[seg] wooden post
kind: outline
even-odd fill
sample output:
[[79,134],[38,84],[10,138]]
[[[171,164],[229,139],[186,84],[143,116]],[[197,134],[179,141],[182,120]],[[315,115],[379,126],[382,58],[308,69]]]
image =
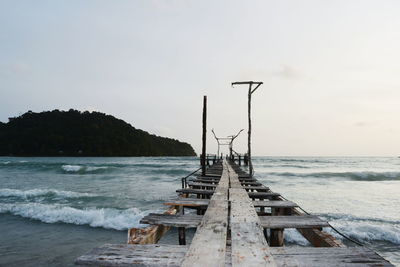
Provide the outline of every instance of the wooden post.
[[[249,171],[250,177],[252,177],[254,173],[253,168],[251,157],[251,96],[258,88],[260,86],[264,83],[262,82],[247,81],[243,82],[233,82],[232,85],[240,85],[247,84],[249,85],[248,96],[248,153],[248,157]],[[257,85],[256,86],[253,90],[252,88],[253,84]]]
[[251,95],[252,83],[249,84],[248,99],[248,154],[249,168],[249,172],[251,178],[253,175],[253,168],[251,158]]
[[201,159],[202,175],[205,176],[206,174],[206,129],[207,111],[207,96],[204,96],[203,101],[203,107],[202,126],[202,159]]
[[[271,229],[270,232],[270,246],[273,246],[280,247],[284,245],[284,229]],[[274,216],[285,215],[290,216],[292,212],[292,209],[290,208],[273,208],[271,209],[272,213],[271,215]]]
[[186,245],[186,238],[185,231],[185,227],[178,227],[179,239],[179,245]]

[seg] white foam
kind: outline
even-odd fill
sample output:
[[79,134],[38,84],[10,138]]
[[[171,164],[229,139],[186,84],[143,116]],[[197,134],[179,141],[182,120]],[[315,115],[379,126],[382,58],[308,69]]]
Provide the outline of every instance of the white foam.
[[85,197],[96,196],[93,194],[68,191],[63,191],[52,189],[38,189],[24,190],[26,191],[15,189],[4,188],[0,189],[0,197],[17,197],[24,198],[42,196],[49,194],[53,194],[57,196],[57,197],[66,198],[74,198]]
[[295,229],[285,229],[284,234],[284,238],[287,242],[292,243],[294,243],[303,246],[308,246],[311,244]]
[[86,167],[86,170],[90,172],[90,171],[94,171],[102,169],[106,169],[109,167],[104,167],[101,166],[97,167]]
[[[356,222],[335,222],[331,224],[336,228],[342,233],[352,238],[362,241],[387,241],[396,244],[400,244],[400,225],[386,223],[370,222]],[[328,232],[332,233],[336,237],[343,239],[344,238],[328,228]]]
[[140,219],[144,217],[149,212],[143,212],[136,208],[126,209],[127,210],[107,209],[98,209],[94,208],[82,210],[67,206],[32,203],[25,204],[0,204],[0,213],[9,213],[27,218],[38,220],[47,223],[56,223],[60,222],[79,225],[89,225],[93,227],[102,227],[107,229],[124,230],[128,229],[128,228],[141,226],[139,223]]
[[108,169],[108,167],[104,166],[90,166],[72,165],[62,165],[62,169],[67,172],[78,172],[82,171],[86,172],[90,172],[103,169]]
[[83,170],[83,166],[75,165],[64,165],[61,167],[64,171],[71,172],[76,172],[81,170],[82,168]]

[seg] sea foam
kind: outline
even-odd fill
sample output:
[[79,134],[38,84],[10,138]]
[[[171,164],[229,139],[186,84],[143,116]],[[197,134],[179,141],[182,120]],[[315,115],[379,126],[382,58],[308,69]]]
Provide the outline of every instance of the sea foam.
[[63,171],[68,172],[76,173],[95,172],[101,170],[105,170],[109,168],[105,166],[91,166],[73,165],[62,165],[61,167]]
[[139,223],[140,219],[150,212],[143,212],[136,208],[121,210],[109,208],[105,209],[92,208],[84,209],[79,209],[67,206],[33,203],[22,204],[18,203],[14,204],[0,204],[0,213],[9,213],[27,218],[38,220],[47,223],[65,223],[79,225],[88,225],[92,227],[100,227],[108,229],[123,230],[133,227],[141,226]]
[[[400,245],[400,227],[395,224],[389,224],[370,222],[372,223],[360,222],[343,222],[338,226],[336,227],[339,231],[348,236],[357,240],[364,241],[387,241],[395,244]],[[336,237],[343,239],[343,237],[339,235],[335,232],[329,228],[326,230]],[[332,223],[334,227],[336,223]]]
[[23,190],[15,189],[3,188],[1,189],[0,190],[0,197],[16,197],[25,198],[43,196],[50,195],[54,195],[61,198],[72,198],[87,197],[96,196],[96,195],[88,193],[82,193],[78,192],[66,191],[51,189],[37,189]]
[[375,181],[396,180],[400,180],[400,172],[385,172],[363,171],[354,171],[350,172],[268,172],[265,174],[287,177],[315,178],[342,178],[350,180],[361,181]]

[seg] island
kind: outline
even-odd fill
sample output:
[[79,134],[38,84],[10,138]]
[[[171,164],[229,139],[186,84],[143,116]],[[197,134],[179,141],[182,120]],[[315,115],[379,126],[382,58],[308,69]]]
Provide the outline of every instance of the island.
[[29,111],[18,117],[9,118],[7,123],[0,122],[0,156],[102,156],[106,157],[129,156],[196,156],[195,152],[190,144],[170,138],[157,136],[136,128],[122,120],[100,112],[79,111],[71,109],[67,111],[54,110],[37,113]]

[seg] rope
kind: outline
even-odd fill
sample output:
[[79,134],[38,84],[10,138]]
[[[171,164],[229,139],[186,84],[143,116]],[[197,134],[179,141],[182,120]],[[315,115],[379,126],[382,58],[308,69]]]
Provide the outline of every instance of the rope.
[[[337,233],[346,239],[360,246],[365,246],[365,245],[358,241],[353,239],[342,233],[334,227],[328,222],[328,225]],[[306,214],[308,215],[312,215],[311,214],[299,206],[300,207],[295,207],[298,208]],[[280,197],[284,199],[284,200],[289,201],[289,200],[282,196]]]
[[[328,222],[328,225],[338,234],[348,240],[360,246],[365,246],[366,248],[365,244],[362,243],[358,241],[353,239],[346,235],[342,233],[337,229],[334,227]],[[295,208],[297,208],[304,212],[305,214],[310,215],[312,215],[311,214],[299,206]],[[282,196],[279,196],[283,199],[287,201],[289,201],[288,199]]]

